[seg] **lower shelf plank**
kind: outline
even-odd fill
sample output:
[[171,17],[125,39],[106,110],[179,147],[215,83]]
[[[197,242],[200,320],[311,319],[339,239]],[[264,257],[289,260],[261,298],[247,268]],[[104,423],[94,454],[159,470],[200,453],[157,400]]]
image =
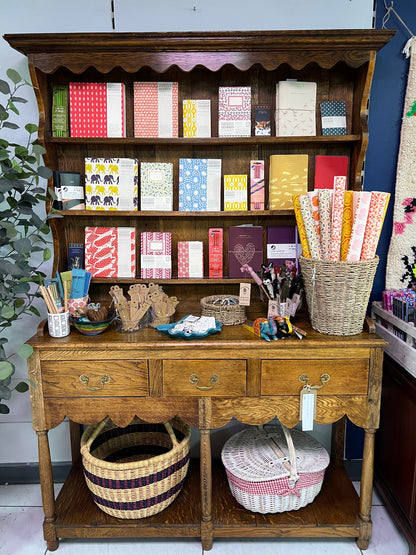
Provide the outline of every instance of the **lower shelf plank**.
[[[245,509],[235,501],[230,492],[225,472],[220,461],[213,461],[213,472],[212,520],[214,537],[357,537],[359,529],[359,498],[344,468],[337,468],[330,466],[327,470],[321,492],[311,504],[299,510],[265,515],[253,513]],[[191,461],[190,469],[183,489],[177,499],[167,508],[156,515],[142,519],[131,520],[119,519],[106,514],[96,506],[86,486],[81,467],[73,467],[56,501],[56,533],[59,538],[89,538],[132,537],[200,537],[200,517],[201,513],[199,461]]]

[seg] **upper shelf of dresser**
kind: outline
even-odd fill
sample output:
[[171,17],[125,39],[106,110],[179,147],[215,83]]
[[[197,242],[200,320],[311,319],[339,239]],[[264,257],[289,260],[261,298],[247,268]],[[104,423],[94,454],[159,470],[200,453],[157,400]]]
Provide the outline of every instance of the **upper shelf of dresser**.
[[340,62],[356,68],[369,61],[396,33],[391,30],[352,30],[258,31],[228,32],[108,33],[7,34],[3,37],[14,48],[28,57],[29,63],[48,75],[63,66],[78,75],[91,66],[106,74],[117,66],[132,74],[144,67],[149,67],[155,71],[162,73],[172,66],[176,66],[187,73],[199,65],[215,72],[229,63],[243,72],[258,63],[267,70],[273,70],[282,64],[287,64],[298,70],[312,62],[327,70]]

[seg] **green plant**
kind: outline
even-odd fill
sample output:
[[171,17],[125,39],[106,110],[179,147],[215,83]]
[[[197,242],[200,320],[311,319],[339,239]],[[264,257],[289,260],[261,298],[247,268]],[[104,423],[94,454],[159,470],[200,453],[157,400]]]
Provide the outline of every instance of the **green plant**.
[[[25,123],[23,129],[19,123],[21,116],[17,105],[27,103],[27,99],[20,96],[22,89],[33,86],[21,77],[17,71],[10,69],[6,71],[9,82],[0,78],[0,413],[9,413],[9,407],[1,401],[9,401],[13,388],[19,392],[27,391],[28,385],[24,381],[11,388],[11,380],[16,368],[10,358],[16,353],[7,353],[8,339],[4,337],[4,331],[25,315],[40,315],[33,303],[34,299],[40,296],[38,289],[45,275],[40,269],[41,265],[51,257],[51,252],[48,246],[49,224],[38,215],[38,208],[48,200],[44,187],[40,185],[40,178],[48,179],[51,175],[51,171],[43,165],[42,156],[45,152],[45,148],[38,144],[37,136],[38,126],[31,123]],[[21,345],[16,352],[24,358],[29,357],[33,350],[29,345]],[[24,144],[19,144],[19,137],[23,137]]]

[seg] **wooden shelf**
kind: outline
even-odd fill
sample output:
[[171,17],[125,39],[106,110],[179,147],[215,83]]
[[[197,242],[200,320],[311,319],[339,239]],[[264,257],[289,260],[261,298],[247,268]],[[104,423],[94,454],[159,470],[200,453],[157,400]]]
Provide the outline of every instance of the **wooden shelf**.
[[193,218],[197,217],[208,218],[223,218],[227,217],[238,218],[245,218],[262,217],[271,218],[279,216],[294,216],[294,210],[269,210],[247,211],[202,211],[194,212],[188,211],[184,212],[176,211],[120,211],[113,210],[109,211],[101,210],[67,210],[57,212],[55,214],[70,217],[74,216],[87,217],[97,216],[100,217],[113,217],[122,216],[132,218],[184,218]]
[[[359,498],[344,468],[331,466],[327,469],[321,491],[313,502],[305,507],[296,511],[264,515],[248,511],[238,504],[231,494],[224,469],[220,461],[213,461],[213,537],[321,537],[334,536],[334,529],[339,537],[358,537],[359,529],[358,516]],[[104,538],[116,535],[120,537],[200,537],[200,477],[198,461],[193,459],[182,491],[174,502],[159,514],[142,519],[130,520],[119,519],[106,514],[96,506],[87,487],[80,467],[73,467],[57,499],[56,507],[57,517],[56,524],[57,536],[64,538],[87,537]]]

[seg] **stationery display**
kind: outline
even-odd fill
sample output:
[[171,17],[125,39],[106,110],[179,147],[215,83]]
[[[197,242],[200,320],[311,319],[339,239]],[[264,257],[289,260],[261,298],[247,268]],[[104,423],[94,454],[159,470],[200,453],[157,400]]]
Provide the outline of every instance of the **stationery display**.
[[241,175],[224,175],[224,211],[243,211],[247,210],[247,177],[246,173]]
[[251,87],[219,87],[218,100],[218,115],[219,119],[218,134],[219,137],[251,137]]
[[125,87],[123,83],[96,83],[74,82],[69,84],[70,133],[71,137],[125,137]]
[[171,279],[171,254],[172,234],[169,232],[141,232],[141,278],[160,279]]
[[383,309],[393,313],[393,315],[408,323],[412,323],[416,325],[416,290],[404,288],[406,289],[387,289],[382,292],[382,307]]
[[243,226],[230,226],[228,229],[228,273],[230,278],[237,278],[241,277],[241,273],[240,268],[246,264],[250,265],[255,272],[260,272],[263,259],[263,228],[260,226]]
[[197,137],[201,138],[206,137],[211,137],[211,100],[183,100],[183,136],[192,138]]
[[306,194],[308,187],[308,155],[297,154],[295,155],[274,155],[270,156],[269,195],[269,210],[285,210],[293,208],[292,197],[297,194]]
[[203,242],[199,241],[178,241],[178,277],[185,278],[202,278],[204,274],[203,269]]
[[89,226],[85,228],[85,269],[91,273],[93,277],[116,277],[120,278],[125,277],[129,278],[135,277],[136,267],[136,248],[135,227],[95,227]]
[[179,158],[179,211],[221,211],[221,167],[222,163],[221,159],[205,159]]
[[141,162],[140,167],[140,207],[141,211],[173,211],[173,164],[164,162]]
[[321,104],[321,113],[322,135],[347,135],[346,122],[346,105],[345,101],[323,101]]
[[138,163],[137,159],[127,158],[97,158],[85,157],[85,201],[87,210],[112,210],[116,211],[125,210],[137,211],[138,207]]
[[317,84],[314,82],[305,82],[293,80],[281,81],[276,84],[276,136],[316,136],[316,104]]
[[166,138],[178,137],[178,82],[134,82],[133,86],[134,104],[134,136],[144,138],[168,137]]
[[251,160],[250,165],[250,210],[264,210],[265,200],[264,201],[265,193],[264,170],[264,160]]
[[63,210],[85,210],[84,193],[84,188],[81,182],[81,175],[76,172],[54,171],[53,175],[54,181],[54,189],[57,199],[55,206],[56,209]]
[[68,85],[53,85],[52,102],[52,137],[69,137],[68,114]]
[[223,278],[223,228],[210,228],[208,233],[209,237],[209,278]]
[[265,106],[256,105],[254,108],[254,136],[271,136],[271,113],[270,106]]
[[315,158],[315,174],[314,185],[315,189],[334,189],[334,180],[336,176],[344,176],[347,178],[348,174],[349,156],[320,155],[316,155]]

